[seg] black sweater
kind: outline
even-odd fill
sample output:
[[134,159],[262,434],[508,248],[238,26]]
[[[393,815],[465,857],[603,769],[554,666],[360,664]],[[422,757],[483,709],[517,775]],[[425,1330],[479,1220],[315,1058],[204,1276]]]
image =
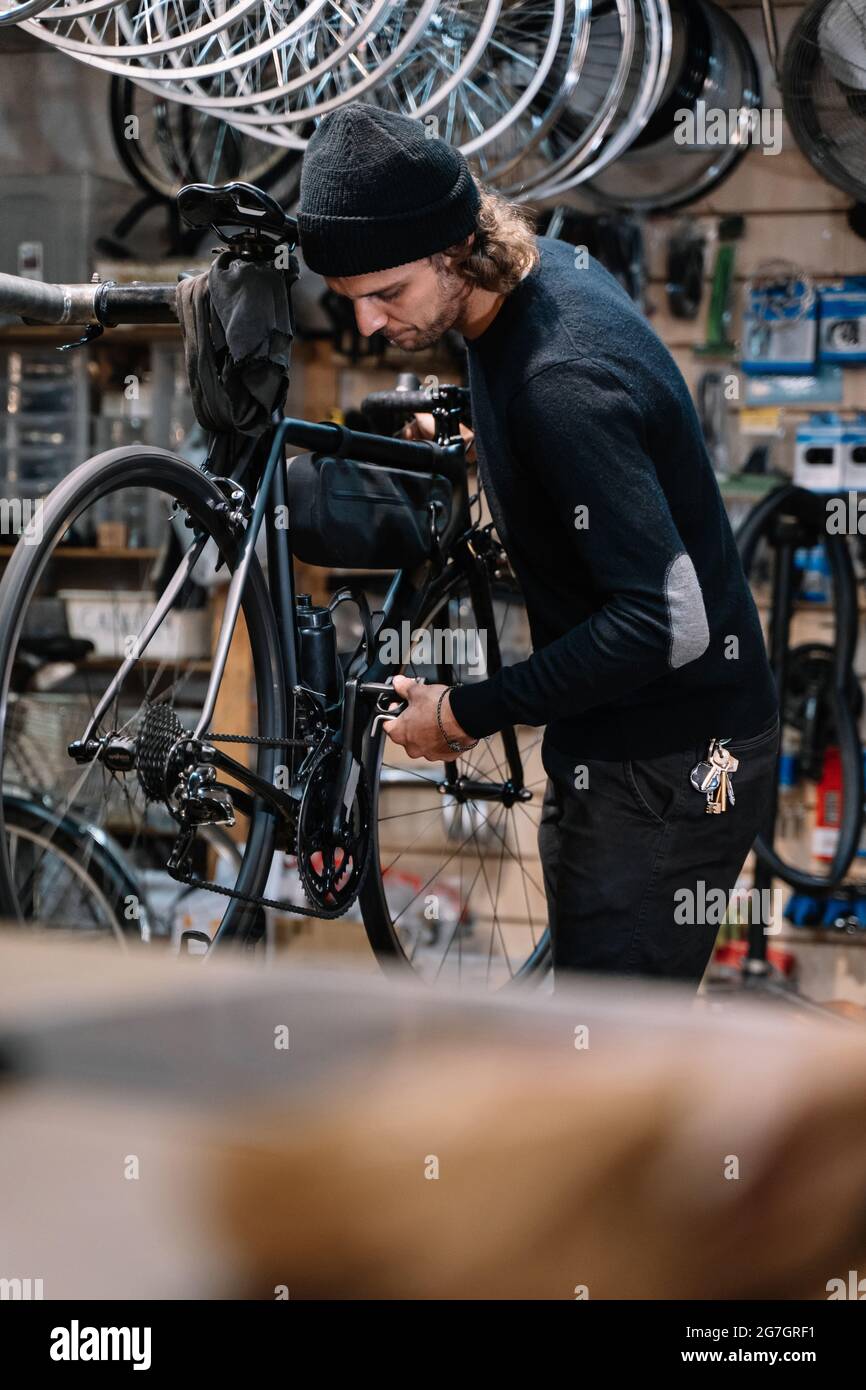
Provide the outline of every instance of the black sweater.
[[652,757],[686,748],[711,737],[747,737],[763,729],[779,707],[760,625],[688,388],[669,352],[614,277],[591,256],[587,268],[578,268],[573,245],[539,236],[540,262],[506,299],[486,331],[466,344],[478,465],[496,527],[524,593],[534,649],[530,658],[452,692],[453,715],[470,736],[488,735],[510,724],[547,725],[547,746],[571,756],[608,759]]

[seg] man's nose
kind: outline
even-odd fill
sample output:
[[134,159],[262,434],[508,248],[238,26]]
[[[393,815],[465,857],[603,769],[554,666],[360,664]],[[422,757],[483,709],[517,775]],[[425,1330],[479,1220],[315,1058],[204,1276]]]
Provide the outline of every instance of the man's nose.
[[380,310],[376,310],[372,305],[361,302],[357,302],[355,306],[356,320],[359,332],[364,337],[370,337],[386,325],[388,316]]

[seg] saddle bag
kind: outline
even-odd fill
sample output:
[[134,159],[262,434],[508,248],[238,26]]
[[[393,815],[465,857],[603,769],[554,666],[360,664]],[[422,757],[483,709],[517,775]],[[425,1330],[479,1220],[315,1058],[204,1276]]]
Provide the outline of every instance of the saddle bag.
[[326,455],[302,454],[288,460],[287,483],[289,518],[293,553],[303,562],[318,566],[369,569],[410,569],[432,558],[451,511],[451,482],[439,475],[423,474]]

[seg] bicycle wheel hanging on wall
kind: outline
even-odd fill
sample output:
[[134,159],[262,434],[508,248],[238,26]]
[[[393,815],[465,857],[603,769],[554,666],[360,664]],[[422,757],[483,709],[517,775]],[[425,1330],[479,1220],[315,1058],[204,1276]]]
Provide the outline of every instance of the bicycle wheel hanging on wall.
[[[610,79],[605,98],[614,106],[599,119],[600,129],[586,132],[587,113],[592,127],[595,116],[584,108],[579,86],[575,93],[575,110],[567,110],[539,151],[544,160],[526,172],[518,168],[523,180],[518,200],[555,198],[614,162],[636,139],[651,116],[668,73],[672,49],[672,22],[668,0],[639,0],[628,15],[622,15],[617,6],[617,26],[603,5],[596,22],[603,24],[598,42],[604,50],[612,45],[612,65],[600,59],[602,70],[607,66]],[[624,46],[628,57],[628,70],[623,72]]]
[[0,27],[11,26],[30,18],[34,17],[56,2],[56,0],[0,0]]
[[[400,62],[379,63],[360,85],[356,84],[328,103],[328,109],[362,93],[371,104],[433,123],[430,127],[472,161],[474,171],[484,181],[495,182],[552,127],[584,60],[589,31],[589,0],[533,0],[532,4],[503,5],[501,0],[440,0],[419,34],[413,25],[413,42],[400,38]],[[405,24],[405,12],[397,7],[377,32],[378,43],[397,24]],[[342,89],[351,73],[334,65],[333,84]],[[269,135],[280,139],[281,126],[268,124]],[[321,102],[309,112],[322,115]],[[279,114],[271,104],[269,120]],[[254,120],[266,119],[258,108]]]
[[114,75],[111,80],[110,97],[111,134],[118,157],[137,184],[160,199],[171,199],[184,184],[199,182],[217,184],[241,179],[267,189],[289,177],[294,169],[300,177],[300,153],[266,145],[209,114],[146,91],[130,79]]
[[508,193],[520,193],[541,180],[548,180],[565,167],[575,167],[582,154],[585,160],[599,148],[607,131],[617,114],[631,68],[637,30],[635,0],[593,0],[589,21],[586,50],[574,80],[566,85],[563,104],[552,127],[534,145],[524,152],[511,172],[507,189]]
[[[201,8],[186,12],[166,33],[165,17],[170,0],[150,0],[162,21],[160,42],[102,44],[91,23],[86,41],[73,36],[77,31],[67,23],[68,33],[51,32],[37,22],[27,28],[98,69],[141,80],[172,93],[173,99],[215,108],[223,117],[233,108],[262,107],[271,100],[280,103],[275,113],[282,122],[305,121],[372,87],[375,73],[398,61],[435,8],[436,0],[418,0],[418,4],[394,4],[389,0],[316,0],[287,9],[281,0],[253,0],[236,0],[241,9],[197,25]],[[225,77],[219,96],[209,90],[209,78]],[[334,70],[348,60],[340,82]]]
[[803,534],[811,545],[819,538],[825,547],[831,570],[836,621],[830,673],[826,682],[828,707],[840,753],[842,773],[840,829],[832,860],[825,875],[812,874],[784,861],[763,832],[755,839],[755,853],[761,864],[784,881],[804,891],[821,891],[842,881],[859,847],[864,807],[863,757],[858,725],[859,712],[851,695],[859,686],[853,673],[858,634],[858,588],[847,535],[827,532],[826,496],[786,483],[758,502],[736,531],[736,540],[745,576],[749,578],[760,543],[769,540],[775,550],[773,584],[773,622],[769,637],[770,657],[777,689],[786,692],[790,647],[790,623],[794,586],[794,551]]
[[672,69],[672,79],[645,128],[616,163],[593,175],[582,191],[598,205],[646,210],[684,207],[719,186],[734,170],[750,146],[746,128],[721,145],[699,141],[682,143],[678,138],[679,112],[709,110],[760,112],[761,98],[758,68],[750,44],[735,19],[709,0],[698,0],[675,12],[679,61]]

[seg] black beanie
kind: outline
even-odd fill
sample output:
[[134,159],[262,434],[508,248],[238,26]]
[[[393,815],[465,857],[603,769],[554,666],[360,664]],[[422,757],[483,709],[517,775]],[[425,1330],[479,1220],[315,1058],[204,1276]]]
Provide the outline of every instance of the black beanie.
[[429,256],[459,242],[475,230],[480,195],[463,155],[440,138],[429,138],[423,122],[357,101],[340,107],[323,119],[309,140],[303,161],[298,216],[300,243],[305,262],[312,271],[331,277],[353,276],[390,268]]

